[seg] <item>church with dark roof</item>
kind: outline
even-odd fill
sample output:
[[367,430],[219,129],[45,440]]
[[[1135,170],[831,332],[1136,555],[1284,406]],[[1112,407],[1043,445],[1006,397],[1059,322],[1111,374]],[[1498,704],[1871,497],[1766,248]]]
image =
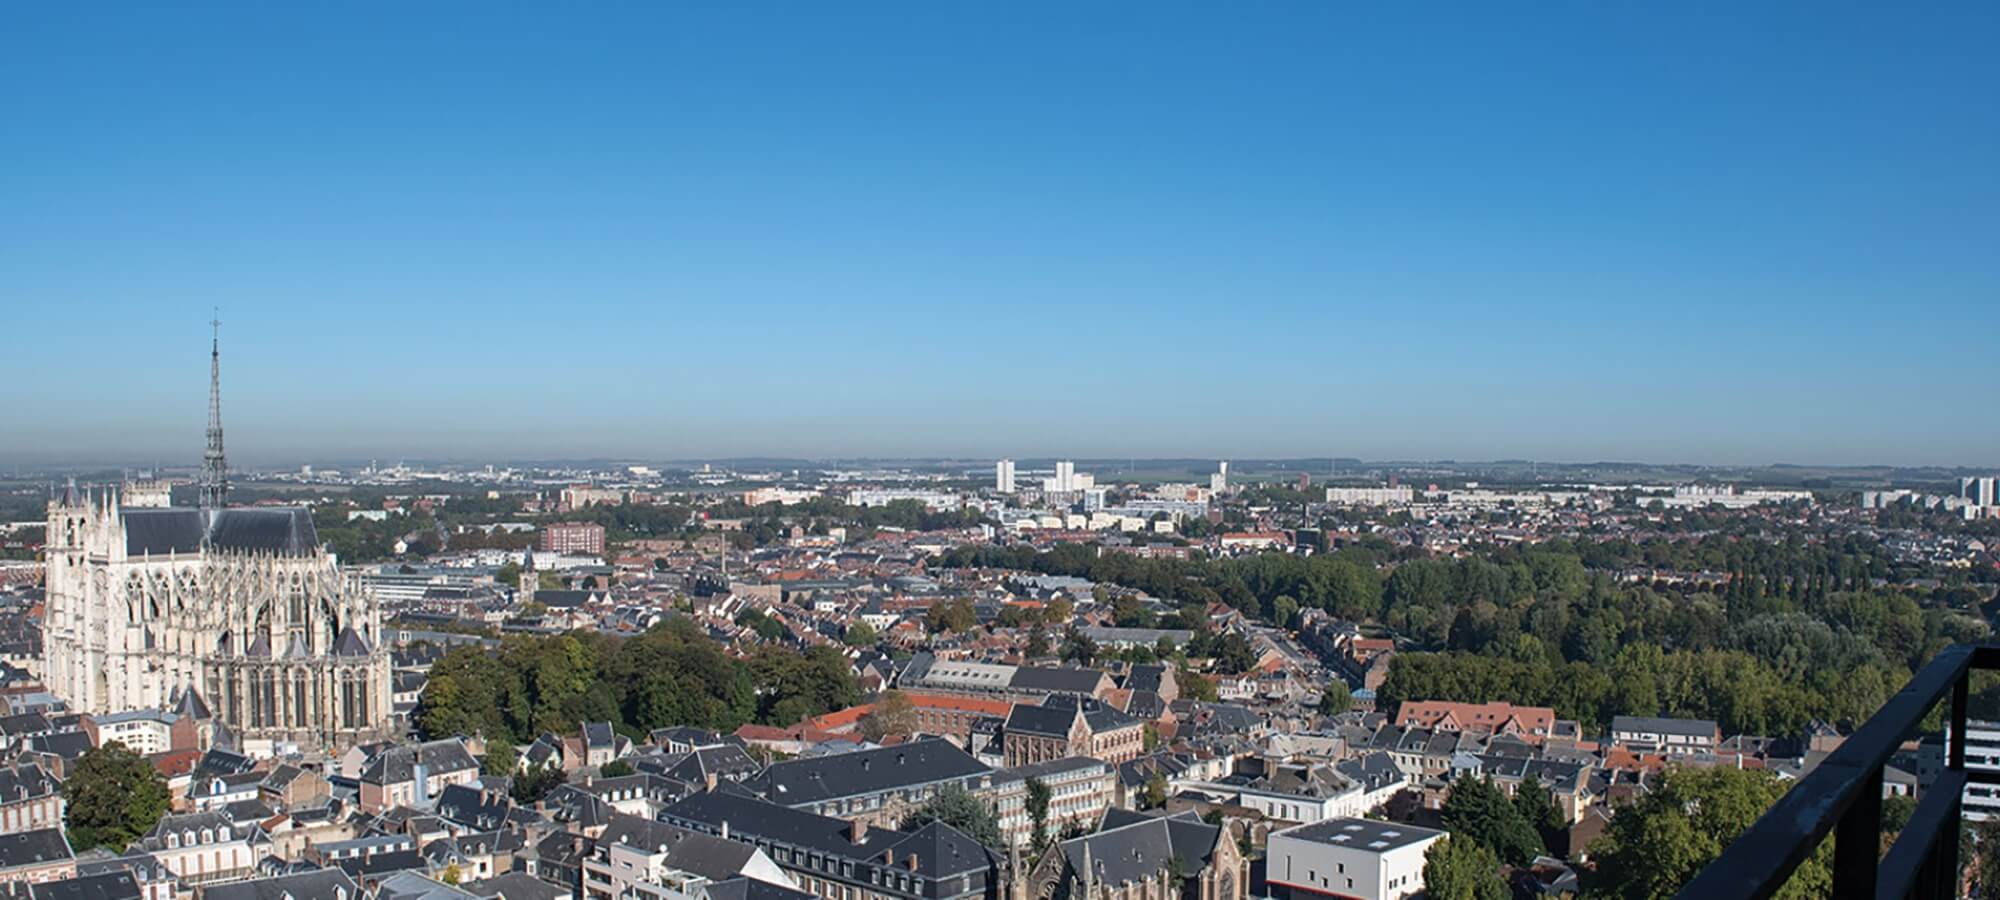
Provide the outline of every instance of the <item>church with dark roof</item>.
[[332,750],[386,737],[392,720],[389,653],[382,640],[380,603],[319,543],[309,508],[297,507],[229,507],[219,419],[219,346],[212,349],[210,420],[198,507],[173,507],[165,490],[85,491],[66,487],[49,504],[46,555],[45,682],[77,711],[99,714],[154,708],[202,709],[246,752],[267,752],[279,742]]

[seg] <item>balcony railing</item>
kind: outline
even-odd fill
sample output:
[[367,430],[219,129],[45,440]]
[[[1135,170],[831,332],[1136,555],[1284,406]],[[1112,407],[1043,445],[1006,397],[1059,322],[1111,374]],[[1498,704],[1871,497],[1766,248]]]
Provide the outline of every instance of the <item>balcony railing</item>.
[[[1950,646],[1923,668],[1905,686],[1679,892],[1679,900],[1761,900],[1775,894],[1830,833],[1835,836],[1832,895],[1836,899],[1901,900],[1956,897],[1960,883],[1959,839],[1962,797],[1967,782],[2000,784],[2000,772],[1966,770],[1964,741],[1971,671],[2000,668],[2000,644]],[[1928,786],[1910,819],[1885,856],[1880,850],[1884,766],[1904,741],[1947,694],[1949,731],[1945,770]]]

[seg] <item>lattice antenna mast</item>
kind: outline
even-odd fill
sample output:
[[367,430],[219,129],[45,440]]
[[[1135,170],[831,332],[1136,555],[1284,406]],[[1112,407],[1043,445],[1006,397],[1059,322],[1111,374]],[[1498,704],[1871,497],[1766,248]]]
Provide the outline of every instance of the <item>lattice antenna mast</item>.
[[200,505],[202,509],[219,510],[224,507],[228,488],[219,395],[219,317],[212,320],[211,382],[206,449],[204,456],[200,488]]

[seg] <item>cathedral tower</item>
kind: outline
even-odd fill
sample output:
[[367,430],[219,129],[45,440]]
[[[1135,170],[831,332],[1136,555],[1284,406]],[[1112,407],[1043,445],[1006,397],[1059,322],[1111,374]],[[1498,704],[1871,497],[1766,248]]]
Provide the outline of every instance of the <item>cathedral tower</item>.
[[200,507],[205,510],[220,510],[226,505],[227,483],[227,467],[224,452],[219,396],[219,319],[212,321],[211,379],[207,433],[200,487]]

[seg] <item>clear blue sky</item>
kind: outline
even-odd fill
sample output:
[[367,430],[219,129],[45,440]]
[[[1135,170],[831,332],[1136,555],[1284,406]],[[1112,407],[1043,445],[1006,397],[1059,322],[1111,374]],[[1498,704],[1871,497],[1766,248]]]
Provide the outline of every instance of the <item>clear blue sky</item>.
[[204,420],[209,307],[223,308],[226,418],[233,458],[817,455],[1340,456],[2000,464],[2000,4],[1575,4],[1528,17],[1508,4],[972,4],[727,4],[729,12],[392,4],[210,6],[27,4],[0,14],[0,358],[0,459],[197,459]]

